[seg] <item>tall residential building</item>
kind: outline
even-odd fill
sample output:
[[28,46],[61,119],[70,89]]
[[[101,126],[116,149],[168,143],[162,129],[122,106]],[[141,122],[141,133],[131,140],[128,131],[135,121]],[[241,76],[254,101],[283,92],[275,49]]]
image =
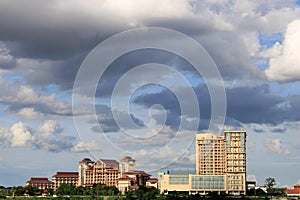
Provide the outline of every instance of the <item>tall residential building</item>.
[[199,175],[223,175],[225,171],[225,147],[224,136],[208,133],[206,134],[197,134],[196,137],[196,174]]
[[183,175],[173,174],[166,174],[158,173],[159,184],[158,185],[161,192],[168,191],[186,191],[190,193],[224,192],[231,194],[246,194],[246,131],[225,131],[223,135],[217,135],[212,133],[200,134],[196,134],[196,174],[189,174]]
[[85,186],[91,186],[94,184],[101,184],[109,186],[116,186],[117,184],[117,179],[120,177],[119,164],[116,160],[100,159],[96,161],[95,162],[88,158],[84,158],[83,160],[79,162],[78,171],[79,174],[78,185]]
[[227,183],[227,189],[229,193],[235,193],[240,192],[245,194],[246,190],[246,132],[244,131],[225,131],[224,134],[225,139],[226,143],[226,166],[225,170]]

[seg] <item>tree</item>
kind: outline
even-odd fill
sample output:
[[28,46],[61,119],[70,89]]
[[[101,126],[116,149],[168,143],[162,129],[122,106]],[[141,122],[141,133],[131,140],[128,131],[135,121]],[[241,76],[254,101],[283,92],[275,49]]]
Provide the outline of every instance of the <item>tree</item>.
[[16,186],[18,187],[13,187],[12,192],[15,194],[13,195],[20,196],[24,195],[25,191],[25,188],[22,186]]
[[71,195],[75,193],[75,186],[73,184],[69,184],[64,183],[60,184],[60,185],[56,191],[56,194],[61,195]]
[[267,190],[268,193],[272,193],[273,189],[273,188],[276,184],[276,182],[275,178],[271,177],[267,178],[266,177],[265,184],[264,186],[268,189]]

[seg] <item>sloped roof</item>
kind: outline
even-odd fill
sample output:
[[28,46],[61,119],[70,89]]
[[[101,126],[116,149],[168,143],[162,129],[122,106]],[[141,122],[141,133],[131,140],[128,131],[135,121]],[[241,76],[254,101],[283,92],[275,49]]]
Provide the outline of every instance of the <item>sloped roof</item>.
[[293,189],[289,189],[285,190],[285,193],[288,194],[300,194],[300,188],[295,188]]
[[94,162],[89,158],[83,158],[81,162]]
[[127,175],[125,174],[132,175],[138,175],[147,176],[151,176],[151,175],[143,171],[133,170],[131,171],[130,171],[123,173],[123,174]]
[[40,183],[41,184],[47,184],[48,183],[49,184],[54,183],[49,180],[47,179],[49,178],[46,178],[42,177],[44,178],[38,177],[30,177],[32,178],[28,181],[26,182],[31,184],[35,183],[36,184]]
[[122,158],[121,161],[127,161],[125,162],[130,161],[136,161],[136,160],[129,156],[126,156]]
[[120,180],[132,180],[132,178],[127,177],[129,176],[124,175],[121,177],[117,179]]
[[119,162],[115,161],[117,160],[103,159],[98,159],[105,164],[107,168],[111,168],[117,170],[119,169]]
[[158,181],[158,179],[156,178],[150,178],[146,181],[152,183],[157,183]]
[[58,177],[74,178],[77,178],[78,176],[78,172],[58,172],[53,176]]

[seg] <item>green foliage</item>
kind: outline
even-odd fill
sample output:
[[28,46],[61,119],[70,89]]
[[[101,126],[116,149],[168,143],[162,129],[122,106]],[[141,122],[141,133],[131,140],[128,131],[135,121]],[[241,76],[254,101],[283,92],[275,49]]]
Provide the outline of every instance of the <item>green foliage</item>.
[[94,184],[91,191],[91,195],[97,195],[95,196],[101,195],[110,196],[119,194],[119,190],[114,186],[107,186],[99,184]]
[[61,184],[57,190],[56,189],[56,194],[59,195],[90,195],[92,199],[98,196],[110,196],[119,194],[119,193],[118,189],[114,186],[106,186],[98,184],[94,184],[93,187],[82,187],[84,186],[75,187],[74,185],[70,184]]
[[157,199],[158,191],[159,190],[143,187],[145,186],[140,186],[138,189],[130,191],[126,193],[126,199],[145,200],[152,200]]
[[271,177],[267,178],[266,177],[265,184],[266,189],[267,187],[267,192],[271,194],[274,192],[273,188],[276,184],[276,182],[275,178]]
[[48,188],[46,189],[48,193],[48,194],[52,196],[54,193],[53,189],[52,188]]
[[64,183],[60,184],[60,185],[56,191],[56,194],[61,195],[73,195],[75,192],[75,186],[72,184],[67,184]]
[[22,186],[16,186],[18,187],[13,187],[12,189],[12,193],[13,191],[16,196],[20,196],[24,195],[25,191],[25,188]]
[[269,177],[270,178],[266,178],[265,182],[265,186],[267,189],[271,189],[272,188],[276,185],[276,182],[275,178]]

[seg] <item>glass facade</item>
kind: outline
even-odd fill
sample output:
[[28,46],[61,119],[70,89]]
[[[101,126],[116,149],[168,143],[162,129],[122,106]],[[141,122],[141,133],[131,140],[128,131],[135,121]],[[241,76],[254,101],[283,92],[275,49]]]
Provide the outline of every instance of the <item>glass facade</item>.
[[214,189],[221,189],[221,190],[225,189],[224,182],[224,176],[192,176],[192,189],[205,189],[209,190]]
[[169,184],[189,184],[189,175],[171,175],[169,178]]

